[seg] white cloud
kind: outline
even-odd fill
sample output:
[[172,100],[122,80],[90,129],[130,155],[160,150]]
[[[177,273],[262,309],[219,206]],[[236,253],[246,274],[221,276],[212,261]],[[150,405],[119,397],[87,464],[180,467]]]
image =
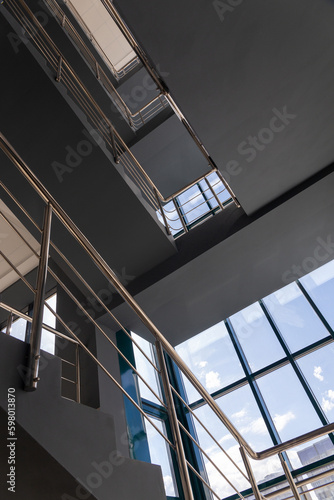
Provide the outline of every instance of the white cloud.
[[316,366],[314,367],[314,371],[313,373],[314,377],[321,381],[325,380],[324,379],[323,374],[322,376],[323,371],[321,367],[322,366]]
[[296,418],[296,417],[293,412],[290,411],[282,415],[275,414],[274,419],[273,418],[277,431],[279,432],[286,426],[288,422]]
[[237,412],[233,414],[232,415],[232,419],[240,420],[246,416],[247,412],[246,408],[243,408],[243,409],[238,412]]
[[198,366],[201,368],[205,368],[207,366],[208,362],[206,361],[200,361],[199,363],[198,361]]
[[212,390],[220,388],[222,385],[222,381],[221,383],[220,377],[218,372],[210,371],[205,376],[205,385],[208,390]]
[[233,437],[231,434],[228,434],[224,436],[220,439],[219,439],[218,443],[222,445],[222,443],[223,443],[234,438]]
[[249,432],[256,434],[265,434],[267,433],[267,429],[264,421],[262,417],[259,417],[259,418],[253,421],[248,425],[240,430],[241,434],[245,434]]
[[327,400],[324,396],[322,399],[322,405],[321,405],[324,411],[327,412],[331,411],[334,407],[334,391],[330,389],[330,390],[327,391]]

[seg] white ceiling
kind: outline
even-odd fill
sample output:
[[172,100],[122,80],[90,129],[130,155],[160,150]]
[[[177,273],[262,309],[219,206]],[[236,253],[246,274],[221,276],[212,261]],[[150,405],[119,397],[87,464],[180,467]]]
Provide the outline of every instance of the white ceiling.
[[119,70],[132,60],[136,55],[127,41],[103,5],[100,0],[68,0],[69,6],[73,5],[85,23],[103,51],[116,70]]
[[[17,268],[23,275],[29,272],[37,266],[38,260],[33,253],[8,223],[0,215],[0,248],[3,253]],[[39,252],[40,246],[36,239],[29,233],[5,204],[0,199],[0,210],[29,243],[36,252]],[[4,290],[11,285],[20,279],[18,275],[4,259],[0,255],[0,292]]]

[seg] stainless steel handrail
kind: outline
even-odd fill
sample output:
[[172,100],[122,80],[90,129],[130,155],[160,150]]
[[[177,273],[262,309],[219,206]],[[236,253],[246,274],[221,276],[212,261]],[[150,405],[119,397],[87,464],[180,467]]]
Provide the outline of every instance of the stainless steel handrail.
[[[104,87],[119,110],[132,128],[136,130],[146,123],[147,120],[151,118],[168,104],[165,98],[161,93],[152,99],[144,106],[134,113],[131,112],[129,108],[104,71],[81,37],[58,4],[55,0],[44,0],[44,2],[63,28],[71,38],[95,74],[97,79],[100,80]],[[78,17],[80,16],[70,2],[70,3]]]
[[[26,314],[25,314],[13,307],[1,301],[0,304],[0,308],[12,313],[13,315],[23,319],[30,323],[32,323],[32,318]],[[43,329],[48,331],[53,334],[74,344],[78,344],[77,342],[70,337],[49,326],[44,323],[43,322],[42,327]]]
[[92,33],[90,29],[70,0],[64,0],[65,3],[69,8],[78,20],[84,30],[92,42],[93,40],[96,45],[109,66],[111,70],[113,75],[117,81],[125,76],[135,67],[140,63],[138,56],[134,57],[119,70],[118,71],[112,62],[106,54],[95,37]]
[[[149,59],[121,17],[111,0],[100,0],[120,29],[133,49],[137,54],[143,64],[158,87],[168,100],[171,107],[182,122],[205,158],[213,171],[217,171],[218,170],[211,157],[186,118],[175,102],[169,91],[167,89],[163,81],[149,61]],[[237,206],[239,206],[238,200],[226,180],[225,181],[219,172],[222,181],[226,188],[228,190]]]
[[[58,79],[63,82],[77,101],[79,105],[90,118],[101,134],[102,137],[114,152],[115,161],[121,160],[120,162],[133,179],[139,188],[145,195],[155,210],[159,210],[159,205],[156,199],[157,194],[163,203],[167,203],[215,171],[235,202],[239,206],[236,198],[216,167],[211,165],[209,171],[167,197],[164,197],[151,179],[116,131],[108,118],[95,101],[44,29],[23,0],[18,0],[15,2],[12,0],[5,0],[4,5],[10,8],[17,19],[28,33],[42,54],[58,75],[61,61],[61,72]],[[112,137],[116,137],[116,146],[117,150],[116,155]]]
[[256,460],[267,458],[281,452],[304,443],[317,437],[319,437],[334,431],[334,423],[325,426],[259,452],[253,450],[221,409],[216,402],[197,379],[187,365],[178,354],[122,284],[110,267],[49,192],[43,185],[10,144],[0,132],[0,147],[34,189],[45,202],[50,204],[54,213],[73,237],[80,244],[87,254],[106,278],[110,281],[115,289],[128,304],[152,334],[161,344],[164,350],[176,364],[193,385],[208,405],[222,422],[236,440],[247,452],[250,457]]
[[[0,132],[0,147],[24,177],[57,217],[74,238],[78,242],[95,264],[137,315],[155,338],[157,343],[170,357],[189,380],[240,445],[240,451],[245,463],[250,481],[256,498],[260,500],[261,496],[247,458],[246,453],[251,457],[258,460],[266,458],[333,431],[334,424],[330,424],[260,452],[255,452],[247,443],[222,411],[215,401],[199,382],[184,362],[127,291],[115,274],[69,217],[8,142]],[[174,445],[160,430],[94,355],[51,307],[47,305],[58,321],[95,362],[108,376],[173,449],[179,454],[181,441],[176,439],[174,434],[174,440],[178,445]],[[161,374],[165,380],[165,397],[167,392],[172,390],[169,382],[165,366],[160,357],[160,366]],[[219,497],[187,460],[185,466],[195,473],[217,498]],[[186,474],[184,484],[187,489],[187,499],[191,500],[194,496],[189,488],[189,478]],[[178,428],[186,431],[180,423],[173,415]],[[88,315],[89,319],[96,325],[95,321]],[[171,405],[166,405],[169,412]],[[200,450],[203,449],[196,443]]]

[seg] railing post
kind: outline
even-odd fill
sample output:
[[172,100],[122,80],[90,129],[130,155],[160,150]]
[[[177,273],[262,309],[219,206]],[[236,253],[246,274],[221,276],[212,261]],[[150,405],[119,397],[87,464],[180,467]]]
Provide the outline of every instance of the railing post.
[[251,466],[250,462],[245,450],[241,445],[239,449],[239,450],[244,463],[247,475],[249,480],[256,500],[263,500],[264,497],[262,496],[260,492],[254,475]]
[[77,403],[80,403],[81,402],[81,398],[80,379],[80,367],[79,348],[79,344],[76,344],[76,399]]
[[96,77],[99,81],[100,79],[100,72],[99,65],[97,61],[95,61]]
[[301,500],[298,490],[293,478],[290,470],[282,454],[283,453],[278,453],[281,462],[284,473],[289,484],[291,490],[296,500]]
[[185,223],[183,214],[181,212],[180,207],[179,207],[177,202],[175,198],[172,198],[173,203],[177,213],[182,225],[184,232],[187,233],[188,231],[188,229]]
[[224,207],[223,205],[219,199],[218,195],[215,192],[213,188],[207,178],[205,177],[204,179],[209,189],[213,195],[216,200],[218,204],[222,211],[223,209],[224,211]]
[[30,341],[30,347],[28,364],[28,368],[25,385],[25,391],[32,391],[37,388],[40,353],[40,346],[41,340],[45,290],[46,285],[50,237],[51,231],[52,209],[50,204],[48,204],[45,209],[42,236],[41,247],[38,270],[37,277],[36,291],[34,303],[32,322]]
[[154,190],[155,196],[157,200],[158,204],[166,229],[168,235],[171,235],[170,229],[168,223],[163,207],[161,201],[157,192],[155,188]]
[[56,80],[58,82],[60,82],[61,78],[62,65],[62,61],[63,61],[62,55],[60,55],[59,58],[58,62],[58,66]]
[[6,328],[6,335],[10,335],[11,333],[12,326],[13,322],[13,313],[11,312],[8,317]]
[[157,340],[155,344],[157,353],[158,361],[161,372],[161,378],[164,391],[169,419],[174,441],[177,459],[179,466],[181,479],[185,500],[194,500],[185,453],[184,449],[176,411],[172,393],[170,386],[168,375],[161,343]]
[[111,141],[113,153],[114,160],[116,164],[118,164],[120,163],[120,159],[118,154],[116,146],[114,133],[113,126],[110,124],[109,128],[110,132]]

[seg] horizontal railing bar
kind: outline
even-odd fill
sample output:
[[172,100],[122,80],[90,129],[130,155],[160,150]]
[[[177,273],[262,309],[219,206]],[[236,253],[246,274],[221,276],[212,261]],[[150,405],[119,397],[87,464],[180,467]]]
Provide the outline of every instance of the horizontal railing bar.
[[38,225],[28,213],[25,209],[19,202],[11,192],[3,183],[4,182],[0,181],[0,185],[2,188],[14,202],[20,209],[29,220],[36,228],[40,232],[42,232],[42,230]]
[[14,271],[25,284],[31,291],[34,295],[36,292],[36,291],[33,287],[23,275],[17,268],[4,253],[0,250],[0,254],[2,257]]
[[[161,94],[160,94],[152,99],[136,113],[132,113],[125,102],[104,71],[81,37],[55,1],[56,0],[43,0],[49,8],[56,16],[63,29],[71,36],[73,41],[82,52],[87,61],[90,60],[91,67],[93,69],[97,67],[99,71],[97,77],[103,83],[108,93],[114,93],[116,97],[116,103],[122,108],[121,112],[125,114],[125,118],[127,118],[130,126],[135,126],[134,119],[140,113],[151,106],[154,102],[158,100]],[[162,105],[161,102],[159,108],[157,105],[156,110],[162,109]],[[63,22],[65,15],[65,23]],[[82,19],[79,13],[78,16]]]
[[119,70],[116,69],[114,65],[104,51],[87,25],[70,0],[65,0],[65,4],[70,4],[70,10],[73,10],[75,16],[81,20],[79,21],[83,24],[84,28],[84,31],[87,31],[87,36],[91,37],[91,41],[95,40],[94,41],[99,47],[104,56],[110,65],[113,74],[117,81],[121,78],[120,74],[121,75],[125,76],[128,72],[124,71],[126,67],[132,65],[134,61],[138,59],[137,55],[127,63]]
[[49,306],[49,310],[55,315],[57,319],[82,348],[93,360],[112,381],[123,394],[135,407],[143,416],[155,429],[171,447],[172,449],[176,449],[173,444],[154,423],[146,414],[142,409],[111,374],[105,367],[88,348],[79,338],[68,326],[56,312]]
[[[12,307],[8,305],[3,302],[0,302],[0,308],[2,308],[7,311],[13,313],[14,315],[26,320],[30,323],[32,322],[32,318],[31,317]],[[72,338],[65,335],[50,326],[43,323],[42,328],[57,336],[67,340],[72,343],[77,344]]]
[[246,480],[249,481],[248,477],[245,474],[236,463],[229,455],[226,451],[215,438],[203,423],[197,416],[195,413],[189,406],[181,396],[175,388],[171,385],[171,388],[174,393],[192,415],[200,424],[214,442],[218,447],[226,456]]
[[69,232],[82,247],[97,267],[113,285],[115,289],[120,295],[129,305],[156,339],[160,341],[165,351],[171,358],[194,386],[199,393],[237,441],[240,445],[244,447],[250,457],[256,460],[260,460],[268,457],[328,433],[334,431],[334,424],[330,424],[326,426],[260,452],[254,451],[227,417],[216,402],[197,379],[187,365],[161,333],[122,284],[110,267],[52,196],[4,137],[0,132],[0,147],[45,202],[50,203],[54,213]]
[[71,380],[65,377],[61,376],[61,380],[64,380],[76,385],[76,381]]
[[160,371],[140,346],[133,338],[122,324],[116,317],[108,308],[92,288],[67,258],[55,244],[51,241],[51,245],[52,247],[64,261],[66,265],[70,268],[75,275],[82,283],[97,301],[104,309],[108,315],[120,328],[128,337],[143,355],[150,364],[156,371],[158,374]]
[[205,481],[202,477],[191,464],[187,461],[187,465],[198,478],[211,492],[218,500],[221,500],[221,496],[218,495],[212,488],[207,481]]
[[76,365],[77,364],[68,361],[62,358],[60,358],[61,360],[62,361],[70,365],[75,367]]
[[181,428],[201,452],[214,467],[218,472],[224,479],[232,488],[238,495],[240,499],[241,498],[244,499],[243,495],[239,492],[239,491],[233,484],[225,475],[216,464],[204,450],[201,446],[185,427],[179,420],[178,423]]
[[[109,120],[87,90],[64,58],[61,53],[52,40],[34,16],[23,0],[19,0],[22,7],[32,19],[33,23],[40,31],[56,53],[57,57],[54,65],[54,69],[57,70],[58,61],[59,57],[62,57],[63,64],[62,75],[62,82],[66,74],[66,67],[75,82],[84,93],[92,104],[92,105],[104,120],[112,126]],[[140,164],[133,155],[115,129],[114,131],[115,135],[122,146],[134,162],[143,177],[148,183],[152,189],[156,191],[160,199],[165,203],[169,201],[191,187],[198,182],[215,171],[224,185],[231,195],[234,201],[236,202],[235,196],[219,172],[216,166],[211,165],[209,156],[208,159],[209,164],[212,167],[208,173],[183,187],[171,195],[165,198]],[[6,0],[13,10],[19,11],[13,7],[12,0]],[[34,40],[35,32],[29,33]],[[155,206],[155,210],[160,207]],[[32,24],[30,20],[27,21]]]
[[39,254],[37,252],[30,244],[22,235],[19,231],[14,225],[5,215],[2,211],[0,211],[0,215],[5,221],[15,232],[29,248],[37,258],[39,258]]
[[[110,0],[101,0],[101,1],[124,35],[140,59],[161,92],[166,98],[174,111],[186,128],[194,141],[212,168],[212,171],[218,170],[206,149],[181,111],[168,91],[160,78],[149,62],[148,58],[122,19],[114,5]],[[240,206],[231,188],[220,173],[220,177],[224,185],[231,195],[237,206]]]
[[[102,334],[117,352],[121,356],[131,369],[140,379],[157,399],[163,407],[167,408],[166,407],[165,403],[143,377],[127,358],[121,350],[117,346],[109,337],[103,329],[95,320],[86,310],[79,301],[57,275],[52,270],[48,265],[49,273],[63,289],[66,293],[73,301],[77,306],[85,315],[90,321]],[[52,310],[47,303],[45,304],[52,312]]]

